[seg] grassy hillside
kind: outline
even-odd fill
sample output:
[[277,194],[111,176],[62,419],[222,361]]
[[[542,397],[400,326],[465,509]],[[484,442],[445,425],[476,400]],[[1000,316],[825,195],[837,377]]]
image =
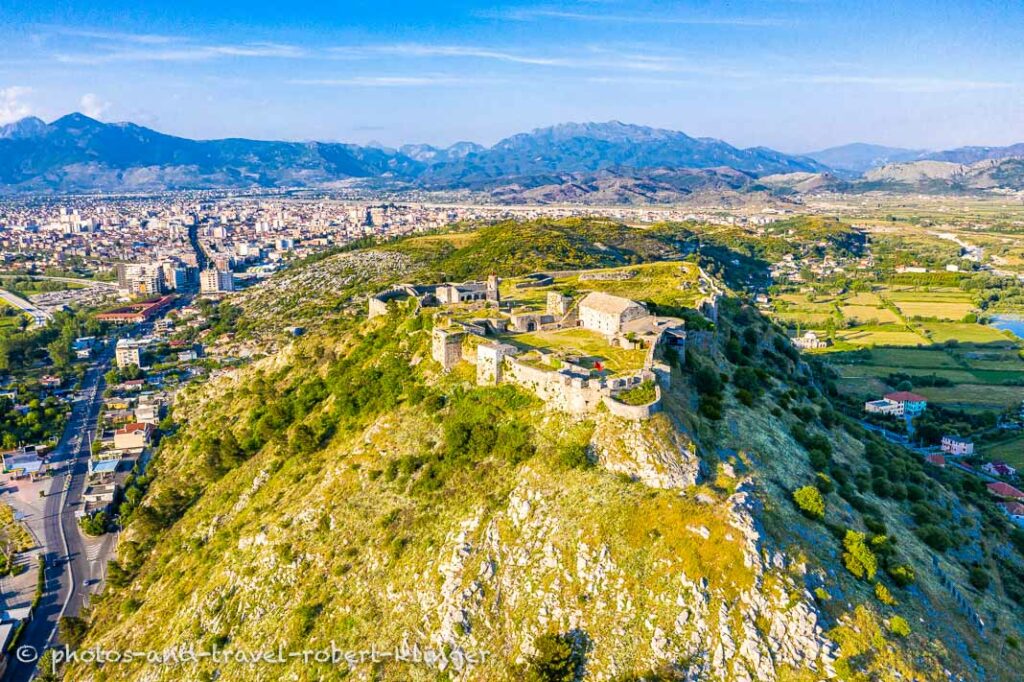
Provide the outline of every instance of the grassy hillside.
[[[849,680],[941,679],[943,667],[968,679],[1012,679],[1020,664],[1014,587],[1021,556],[983,496],[952,474],[927,473],[915,456],[882,442],[840,417],[830,406],[829,387],[802,362],[782,332],[749,308],[732,302],[724,307],[714,348],[675,357],[663,413],[648,422],[629,424],[603,412],[582,419],[551,411],[534,396],[512,387],[478,388],[467,364],[445,375],[429,356],[430,311],[403,309],[371,321],[343,314],[323,321],[282,351],[218,381],[194,387],[174,407],[181,430],[165,440],[146,479],[144,500],[128,521],[107,591],[95,604],[85,645],[136,650],[182,645],[240,650],[389,649],[403,645],[443,652],[448,664],[416,665],[388,661],[335,666],[291,658],[277,666],[202,661],[184,670],[137,664],[94,668],[80,663],[67,671],[67,679],[351,679],[414,680],[678,679],[809,680],[834,675]],[[454,240],[435,263],[410,240],[391,247],[417,262],[461,267],[468,277],[494,265],[459,255],[466,249],[492,249],[481,237]],[[950,583],[990,625],[980,633],[950,597]],[[532,252],[551,266],[569,258],[549,244]],[[570,247],[600,262],[605,250],[586,239]],[[983,590],[970,585],[973,565],[992,577]],[[453,663],[470,654],[487,654],[465,670]],[[608,241],[617,258],[639,247]],[[532,253],[511,240],[494,248]]]

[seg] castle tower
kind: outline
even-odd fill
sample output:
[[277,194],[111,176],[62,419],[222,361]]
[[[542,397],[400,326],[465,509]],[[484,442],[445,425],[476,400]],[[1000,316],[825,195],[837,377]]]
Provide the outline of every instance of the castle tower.
[[499,385],[502,380],[504,357],[515,348],[506,344],[482,344],[477,347],[477,385]]
[[462,359],[462,345],[463,333],[450,331],[445,329],[435,328],[432,333],[432,356],[447,372]]
[[492,274],[488,276],[487,281],[486,300],[500,305],[500,293],[499,288],[500,280],[496,275]]
[[547,294],[547,313],[558,318],[564,317],[568,313],[571,303],[571,298],[559,292],[552,291]]

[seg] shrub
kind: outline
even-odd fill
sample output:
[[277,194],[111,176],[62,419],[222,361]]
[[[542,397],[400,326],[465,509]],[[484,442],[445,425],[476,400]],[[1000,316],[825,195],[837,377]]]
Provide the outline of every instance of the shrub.
[[969,580],[972,586],[981,591],[985,591],[989,586],[990,582],[990,578],[987,572],[979,566],[974,566],[970,569],[969,576]]
[[589,458],[586,447],[581,444],[575,444],[566,447],[560,450],[557,456],[557,463],[564,468],[568,469],[581,468],[579,469],[589,468],[594,465],[593,461]]
[[815,485],[822,494],[828,494],[834,490],[833,480],[827,475],[819,472],[815,477]]
[[886,586],[879,582],[875,584],[874,590],[876,598],[884,604],[892,606],[896,605],[898,603],[890,591]]
[[889,575],[898,586],[902,587],[906,587],[914,583],[916,578],[913,568],[909,565],[903,564],[890,567],[887,571]]
[[896,615],[889,620],[889,628],[892,633],[900,637],[906,637],[912,632],[908,622],[900,616]]
[[816,519],[820,519],[824,518],[825,510],[825,503],[818,489],[812,486],[805,486],[794,491],[792,495],[794,501],[803,514],[809,518]]
[[866,537],[863,533],[851,530],[847,530],[843,543],[845,551],[843,555],[844,565],[855,577],[873,580],[877,570],[877,558],[865,541]]
[[537,653],[529,660],[525,676],[527,682],[575,682],[578,672],[583,663],[583,655],[574,644],[572,638],[565,634],[558,634],[551,633],[539,636],[535,643]]

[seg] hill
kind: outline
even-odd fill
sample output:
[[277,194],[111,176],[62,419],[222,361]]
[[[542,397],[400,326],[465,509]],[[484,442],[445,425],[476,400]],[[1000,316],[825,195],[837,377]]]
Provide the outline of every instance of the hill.
[[917,160],[923,158],[927,155],[927,151],[860,143],[852,143],[805,154],[804,156],[814,160],[831,169],[842,172],[851,176],[856,176],[875,168],[890,164]]
[[969,165],[944,161],[919,161],[910,163],[889,165],[866,173],[861,188],[871,189],[880,187],[941,193],[972,192],[995,190],[1005,190],[1018,191],[1024,189],[1024,159],[1016,158],[983,160]]
[[[832,381],[800,357],[784,333],[738,299],[721,300],[717,325],[692,317],[691,331],[715,329],[707,341],[666,359],[671,380],[663,387],[663,412],[648,421],[628,422],[602,411],[580,416],[557,411],[524,387],[477,385],[471,365],[460,363],[447,373],[431,358],[430,337],[437,309],[400,305],[368,321],[359,307],[336,307],[281,351],[229,376],[192,387],[174,406],[179,430],[164,441],[140,487],[142,502],[130,509],[108,592],[95,603],[83,644],[104,649],[159,650],[174,645],[253,651],[417,647],[443,654],[445,663],[415,665],[389,660],[354,664],[355,677],[388,680],[714,679],[777,680],[1015,679],[1022,653],[1007,643],[1022,626],[1015,605],[1021,547],[1007,522],[953,472],[927,471],[918,456],[883,440],[842,414]],[[313,279],[336,258],[371,271],[352,279],[351,302],[379,288],[379,253],[402,254],[391,276],[409,280],[440,268],[462,277],[498,272],[515,298],[514,276],[542,265],[592,267],[665,263],[687,247],[686,227],[666,225],[644,230],[599,221],[491,225],[475,237],[463,231],[418,237],[308,263],[276,278]],[[254,679],[252,664],[203,660],[191,668],[73,665],[68,679]],[[274,679],[334,679],[349,674],[348,666],[290,658],[272,669]],[[780,249],[804,232],[813,243],[852,235],[841,223],[817,219],[787,226],[777,239]],[[694,279],[616,279],[616,292],[647,301]],[[1000,556],[991,586],[979,591],[967,580],[972,565]],[[999,618],[982,632],[968,616],[978,612]],[[749,257],[722,244],[724,263]],[[574,287],[602,286],[602,280],[575,279]],[[969,594],[964,612],[951,594]]]

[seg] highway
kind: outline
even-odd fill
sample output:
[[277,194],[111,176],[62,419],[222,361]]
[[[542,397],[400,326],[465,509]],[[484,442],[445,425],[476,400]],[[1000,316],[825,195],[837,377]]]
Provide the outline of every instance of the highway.
[[[90,452],[90,434],[94,431],[102,404],[104,377],[114,353],[113,343],[108,343],[100,353],[97,362],[86,372],[80,391],[81,399],[75,401],[63,434],[49,461],[51,467],[58,468],[63,462],[70,473],[70,486],[67,474],[53,476],[45,502],[43,543],[47,562],[45,593],[23,634],[20,644],[34,647],[39,653],[57,638],[57,624],[61,615],[77,615],[88,596],[83,580],[94,579],[75,514],[84,490]],[[7,682],[30,681],[35,667],[34,663],[21,663],[13,655],[3,679]]]
[[32,317],[35,325],[43,326],[52,318],[52,314],[37,307],[33,304],[25,299],[4,289],[0,289],[0,298],[15,307],[19,308]]

